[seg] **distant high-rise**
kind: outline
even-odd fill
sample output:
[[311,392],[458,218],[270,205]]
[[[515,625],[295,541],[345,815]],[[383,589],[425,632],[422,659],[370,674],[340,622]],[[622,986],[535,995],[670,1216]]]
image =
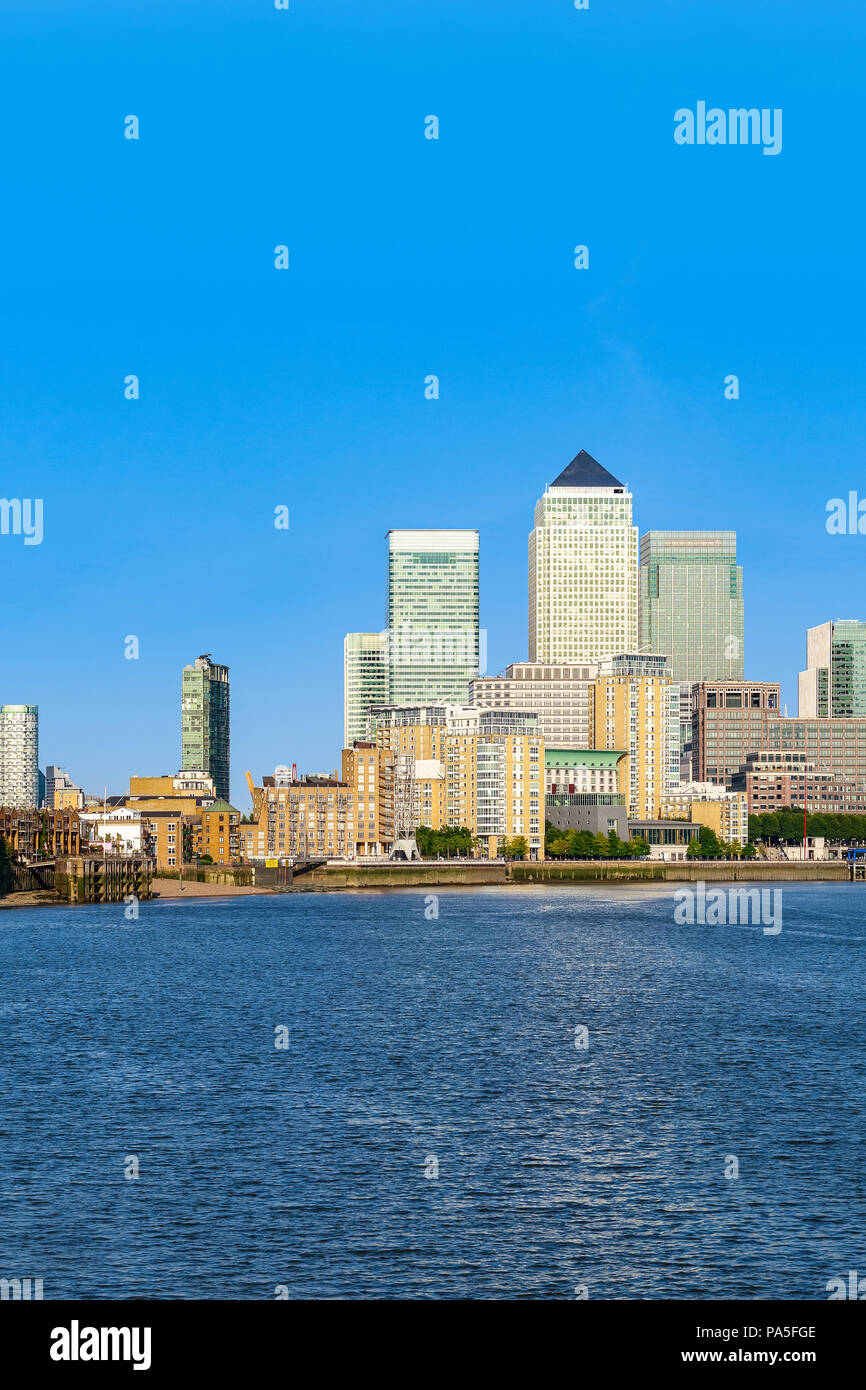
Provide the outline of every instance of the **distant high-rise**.
[[743,679],[744,664],[744,616],[742,568],[737,565],[735,532],[725,531],[649,531],[640,540],[640,646],[669,655],[669,673],[676,681],[691,682]]
[[388,702],[393,705],[415,705],[443,702],[466,705],[470,681],[479,675],[479,539],[478,530],[392,530],[388,532]]
[[632,496],[622,484],[583,449],[545,491],[535,508],[534,527],[529,539],[529,661],[563,664],[592,662],[616,652],[633,651],[638,643],[638,530],[632,523]]
[[201,770],[213,778],[217,797],[228,800],[230,788],[230,690],[228,666],[214,664],[209,653],[197,658],[194,664],[184,667],[182,675],[182,770]]
[[23,808],[34,808],[39,806],[38,728],[38,705],[2,705],[0,709],[0,806]]
[[866,622],[858,620],[835,620],[807,630],[807,669],[799,674],[799,718],[838,718],[866,716]]
[[386,704],[388,700],[387,633],[351,633],[346,635],[344,646],[344,748],[350,748],[355,740],[362,740],[366,737],[367,717],[370,706]]

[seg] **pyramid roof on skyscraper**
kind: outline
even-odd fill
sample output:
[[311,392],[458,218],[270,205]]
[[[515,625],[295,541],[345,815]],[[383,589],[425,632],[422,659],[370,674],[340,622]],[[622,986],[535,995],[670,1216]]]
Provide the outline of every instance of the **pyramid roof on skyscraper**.
[[623,488],[624,484],[617,479],[584,450],[581,450],[560,474],[550,486],[554,488],[591,488],[608,487]]

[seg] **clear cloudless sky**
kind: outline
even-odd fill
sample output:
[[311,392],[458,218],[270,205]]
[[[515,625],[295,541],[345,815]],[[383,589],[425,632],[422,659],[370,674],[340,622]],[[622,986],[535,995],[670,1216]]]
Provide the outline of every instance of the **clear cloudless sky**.
[[[855,488],[865,498],[863,90],[866,26],[863,0],[594,1],[582,12],[568,0],[299,0],[281,12],[268,0],[0,0],[0,118],[3,192],[0,363],[0,497],[44,498],[44,543],[0,535],[0,701],[40,705],[40,764],[58,763],[90,791],[124,791],[129,775],[174,771],[180,763],[180,668],[205,650],[231,667],[233,798],[247,808],[243,773],[294,761],[306,772],[335,768],[342,740],[343,634],[384,626],[386,531],[391,527],[478,527],[481,534],[481,611],[491,672],[527,655],[527,537],[537,496],[581,447],[631,486],[639,528],[735,528],[745,577],[747,676],[780,680],[792,714],[808,626],[836,617],[866,617],[866,536],[828,536],[826,502]],[[783,152],[675,145],[673,112],[697,104],[783,108]],[[274,270],[274,246],[290,246],[290,270]],[[576,244],[590,246],[590,270],[573,269]],[[140,117],[140,140],[122,138],[126,115]],[[127,374],[140,376],[140,400],[123,399]],[[724,378],[740,377],[740,400],[724,400]],[[423,398],[428,373],[441,380],[439,401]],[[290,530],[273,528],[277,505],[290,507]],[[424,139],[424,117],[439,117],[440,140]],[[135,634],[141,659],[124,659],[124,637]]]

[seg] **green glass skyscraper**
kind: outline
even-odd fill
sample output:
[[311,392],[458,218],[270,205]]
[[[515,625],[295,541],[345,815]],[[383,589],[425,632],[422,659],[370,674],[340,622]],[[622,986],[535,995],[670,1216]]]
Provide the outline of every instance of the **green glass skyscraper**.
[[213,663],[209,653],[197,658],[194,664],[184,667],[182,675],[182,754],[181,769],[203,771],[213,778],[217,797],[228,801],[230,796],[230,700],[229,667]]
[[669,673],[676,681],[741,680],[744,674],[744,613],[742,569],[736,563],[736,533],[724,531],[650,531],[640,541],[640,647],[669,656]]
[[837,620],[807,629],[807,669],[799,674],[799,716],[817,718],[866,717],[866,622],[858,620]]
[[479,673],[479,538],[477,530],[393,530],[388,533],[388,703],[395,705],[421,705],[439,703],[468,704],[470,683]]

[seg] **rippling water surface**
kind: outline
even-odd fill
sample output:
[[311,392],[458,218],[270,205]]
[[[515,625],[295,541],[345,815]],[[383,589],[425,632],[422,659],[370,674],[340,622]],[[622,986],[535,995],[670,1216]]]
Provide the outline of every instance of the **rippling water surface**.
[[[279,1284],[294,1298],[572,1298],[581,1284],[593,1299],[825,1298],[828,1278],[866,1267],[864,1080],[865,886],[842,884],[784,888],[782,934],[767,938],[759,927],[678,927],[670,887],[441,890],[436,908],[421,892],[309,895],[142,905],[139,922],[125,924],[122,906],[0,912],[0,1277],[43,1277],[46,1297],[272,1298]],[[575,1048],[575,1028],[589,1029],[589,1048]],[[131,1155],[138,1159],[139,1180],[124,1177]],[[288,1049],[274,1047],[280,1027],[288,1028]]]

